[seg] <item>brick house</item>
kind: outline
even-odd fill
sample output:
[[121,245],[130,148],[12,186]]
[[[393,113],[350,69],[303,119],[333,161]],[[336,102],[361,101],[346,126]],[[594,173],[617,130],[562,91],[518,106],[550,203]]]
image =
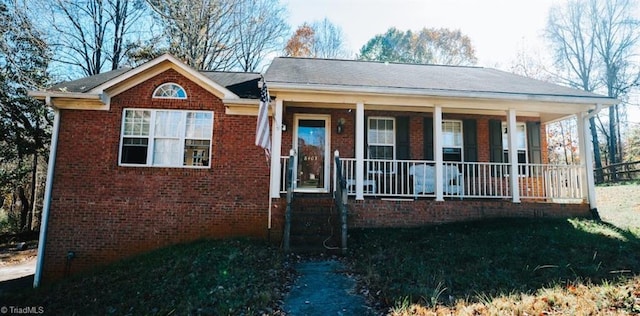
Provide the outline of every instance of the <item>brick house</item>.
[[[452,221],[508,216],[537,217],[591,216],[595,203],[590,151],[588,117],[618,100],[485,68],[294,58],[276,58],[264,75],[271,95],[272,158],[266,162],[262,149],[254,145],[261,74],[197,71],[167,54],[135,68],[118,70],[57,85],[45,91],[30,92],[55,110],[55,117],[35,284],[162,246],[208,237],[215,238],[242,236],[280,240],[285,226],[286,185],[321,207],[337,186],[334,155],[338,154],[348,199],[349,227],[411,226]],[[581,165],[548,165],[545,124],[573,116],[579,117]],[[287,165],[294,170],[290,178],[285,178]]]

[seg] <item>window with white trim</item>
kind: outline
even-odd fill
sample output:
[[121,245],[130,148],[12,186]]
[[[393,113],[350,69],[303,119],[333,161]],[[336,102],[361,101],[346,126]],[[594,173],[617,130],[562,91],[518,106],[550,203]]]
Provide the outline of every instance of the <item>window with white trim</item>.
[[209,111],[150,110],[146,109],[124,109],[123,114],[120,152],[119,157],[120,165],[129,166],[193,167],[209,167],[211,150],[213,121],[213,112]]
[[156,88],[153,94],[153,98],[181,99],[187,99],[187,94],[183,87],[175,83],[169,82],[170,83],[165,83]]
[[463,128],[462,121],[458,120],[442,120],[443,152],[443,161],[455,161],[460,162],[462,161],[463,139]]
[[[525,164],[528,162],[527,145],[526,124],[523,122],[516,122],[516,146],[518,161],[518,163]],[[508,127],[506,122],[502,122],[502,135],[503,157],[503,161],[508,164],[509,161],[509,140]],[[526,174],[526,166],[519,169],[519,174],[523,175]]]
[[394,173],[393,163],[389,161],[395,159],[396,143],[395,119],[388,117],[369,117],[368,122],[367,141],[368,145],[367,156],[369,159],[384,160],[386,161],[370,161],[368,167],[369,173]]
[[393,160],[395,157],[395,118],[373,117],[369,117],[368,128],[368,158],[373,159],[378,159]]

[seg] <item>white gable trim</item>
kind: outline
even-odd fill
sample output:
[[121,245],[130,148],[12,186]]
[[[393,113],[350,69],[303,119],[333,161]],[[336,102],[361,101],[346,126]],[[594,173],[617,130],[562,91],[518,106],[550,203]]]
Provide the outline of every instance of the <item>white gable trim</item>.
[[163,55],[129,71],[98,86],[87,92],[93,94],[107,94],[110,98],[140,83],[169,69],[173,69],[186,77],[221,99],[235,99],[239,98],[238,96],[226,88],[213,81],[201,74],[196,70],[168,54]]

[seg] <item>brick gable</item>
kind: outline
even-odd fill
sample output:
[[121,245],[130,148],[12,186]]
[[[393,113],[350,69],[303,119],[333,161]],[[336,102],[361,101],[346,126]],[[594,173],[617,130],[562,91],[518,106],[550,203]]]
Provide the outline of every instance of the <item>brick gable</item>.
[[[255,131],[255,116],[227,116],[222,101],[173,70],[168,70],[112,98],[110,111],[62,110],[56,163],[43,275],[48,279],[63,276],[67,251],[75,251],[76,257],[71,263],[70,272],[74,272],[167,245],[208,237],[250,236],[264,238],[267,231],[269,168],[261,149],[254,145]],[[212,151],[212,165],[210,169],[162,168],[156,167],[118,167],[118,154],[123,107],[159,109],[201,110],[214,111]],[[183,86],[189,96],[186,100],[150,98],[156,87],[165,82],[174,82]]]

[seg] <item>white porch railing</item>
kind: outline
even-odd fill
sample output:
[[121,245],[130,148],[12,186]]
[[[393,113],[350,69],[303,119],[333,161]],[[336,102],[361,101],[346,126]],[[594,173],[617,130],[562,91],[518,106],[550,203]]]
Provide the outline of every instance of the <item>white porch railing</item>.
[[289,156],[281,156],[280,159],[281,159],[280,184],[280,193],[286,193],[287,191],[287,185],[286,181],[287,177],[286,178],[287,172],[287,168],[290,158]]
[[[407,198],[435,197],[435,162],[420,160],[392,160],[364,159],[365,170],[363,184],[363,196]],[[512,165],[506,163],[465,162],[444,162],[442,182],[444,198],[512,198],[509,173]],[[583,187],[581,171],[584,167],[579,165],[518,164],[520,198],[554,201],[583,201]],[[355,158],[341,158],[347,193],[353,197],[356,193],[356,181]],[[281,179],[285,179],[287,165],[289,157],[281,157],[282,168]],[[286,192],[286,183],[280,182],[281,192]]]

